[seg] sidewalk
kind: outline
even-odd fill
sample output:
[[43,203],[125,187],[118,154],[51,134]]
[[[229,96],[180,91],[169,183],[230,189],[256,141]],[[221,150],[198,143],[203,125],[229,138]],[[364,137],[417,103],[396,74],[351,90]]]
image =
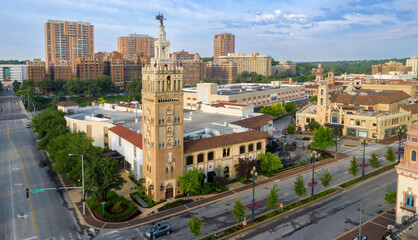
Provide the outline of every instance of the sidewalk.
[[[146,216],[145,212],[138,217],[128,221],[122,222],[104,222],[96,219],[86,206],[86,214],[82,215],[82,202],[80,202],[81,195],[76,191],[70,190],[68,193],[80,219],[85,225],[98,229],[126,229],[149,223],[152,223],[169,217],[189,211],[191,209],[197,208],[223,199],[252,189],[252,183],[244,186],[235,185],[236,188],[231,188],[230,190],[201,199],[190,203],[190,209],[185,205],[183,205],[170,209],[150,215]],[[255,183],[256,187],[259,187],[279,180],[286,179],[311,170],[311,165],[307,165],[299,168],[283,172],[270,178],[259,180]],[[337,153],[329,151],[337,156],[333,159],[324,161],[321,161],[315,165],[318,169],[342,160],[346,159],[349,155],[339,152]],[[147,209],[148,213],[152,212],[151,209]],[[130,199],[129,194],[127,199]]]
[[[388,210],[380,215],[362,224],[361,231],[361,235],[363,236],[367,236],[369,240],[370,238],[371,240],[378,239],[382,239],[384,233],[387,229],[388,224],[389,225],[395,225],[395,213],[391,213],[391,210]],[[351,230],[336,238],[335,240],[352,240],[353,238],[354,237],[359,236],[359,227],[356,228]]]

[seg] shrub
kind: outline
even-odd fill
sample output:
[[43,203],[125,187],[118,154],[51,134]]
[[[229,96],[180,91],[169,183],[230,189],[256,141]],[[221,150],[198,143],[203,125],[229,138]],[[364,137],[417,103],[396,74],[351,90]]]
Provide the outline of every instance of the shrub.
[[203,194],[207,194],[214,190],[215,187],[210,183],[205,183],[201,186],[200,191],[200,193]]
[[[139,214],[140,212],[135,205],[130,202],[123,197],[117,195],[113,190],[105,196],[109,199],[104,206],[96,202],[100,199],[88,199],[86,202],[88,206],[98,219],[105,221],[124,221],[132,218]],[[127,209],[123,212],[117,214],[109,213],[105,210],[113,206],[122,205],[120,204],[126,205]]]
[[303,140],[308,141],[310,140],[310,137],[303,137]]

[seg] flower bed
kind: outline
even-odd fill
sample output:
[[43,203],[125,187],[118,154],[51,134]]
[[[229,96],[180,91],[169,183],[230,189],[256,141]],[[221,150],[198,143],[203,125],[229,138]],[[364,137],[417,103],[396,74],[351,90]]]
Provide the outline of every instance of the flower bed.
[[[178,206],[183,205],[188,203],[188,200],[180,199],[176,200],[175,201],[164,204],[164,206],[159,208],[158,209],[159,212],[162,211],[173,208]],[[189,201],[190,203],[194,201],[191,198]]]
[[268,219],[288,211],[295,208],[303,205],[333,193],[337,191],[336,189],[332,188],[319,193],[314,196],[313,198],[309,197],[293,203],[283,207],[285,208],[281,209],[274,210],[265,214],[254,219],[254,223],[248,222],[246,223],[250,223],[245,226],[242,225],[244,224],[238,224],[221,231],[214,234],[212,234],[201,239],[202,240],[210,240],[222,238],[235,232],[242,230],[242,229],[257,223],[265,221]]
[[369,178],[377,175],[383,173],[392,169],[396,166],[396,164],[393,164],[386,166],[379,169],[375,171],[368,173],[363,177],[359,177],[355,179],[349,181],[345,183],[339,185],[339,187],[344,188],[346,188],[350,186],[365,180]]
[[[136,206],[121,196],[119,196],[114,192],[112,191],[107,194],[105,201],[101,199],[88,199],[86,202],[88,206],[91,210],[95,216],[97,218],[103,221],[112,222],[119,222],[128,220],[136,216],[141,213]],[[116,203],[119,203],[122,209],[119,213],[115,213],[110,210]],[[101,202],[106,202],[106,204],[102,205]]]

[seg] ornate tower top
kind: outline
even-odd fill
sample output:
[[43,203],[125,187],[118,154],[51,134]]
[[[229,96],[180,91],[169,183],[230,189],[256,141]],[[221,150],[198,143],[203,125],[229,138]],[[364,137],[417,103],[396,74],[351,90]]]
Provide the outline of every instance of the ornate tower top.
[[160,25],[158,35],[158,37],[154,44],[154,57],[151,61],[152,66],[156,66],[161,64],[169,66],[167,64],[171,63],[171,61],[169,57],[170,53],[170,41],[167,40],[166,35],[165,29],[163,23],[165,19],[162,14],[156,15],[156,19],[160,21]]
[[161,27],[165,27],[163,25],[163,21],[166,20],[168,20],[164,18],[163,15],[164,14],[158,13],[160,14],[156,16],[156,20],[159,20],[161,25],[159,26]]

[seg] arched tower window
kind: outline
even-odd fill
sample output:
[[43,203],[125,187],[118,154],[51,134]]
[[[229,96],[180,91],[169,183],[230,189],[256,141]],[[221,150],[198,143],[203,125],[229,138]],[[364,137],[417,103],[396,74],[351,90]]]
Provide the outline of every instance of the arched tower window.
[[321,89],[321,95],[323,95],[323,89]]
[[411,160],[412,162],[416,162],[416,151],[411,151]]
[[320,104],[323,105],[323,98],[320,99]]
[[171,78],[169,75],[167,78],[167,91],[171,91]]

